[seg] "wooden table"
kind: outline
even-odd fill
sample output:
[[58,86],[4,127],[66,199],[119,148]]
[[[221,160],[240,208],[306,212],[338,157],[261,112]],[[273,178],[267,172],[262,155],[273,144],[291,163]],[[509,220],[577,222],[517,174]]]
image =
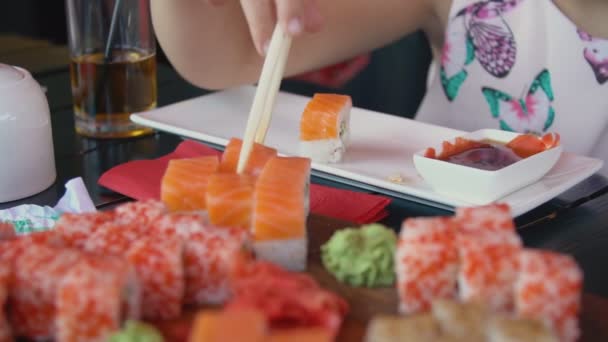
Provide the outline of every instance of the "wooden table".
[[[54,60],[48,67],[44,67],[45,44],[38,44],[30,50],[32,59],[35,63],[34,77],[48,89],[47,95],[51,109],[55,154],[58,176],[57,181],[48,189],[37,195],[18,201],[0,204],[0,209],[26,203],[45,205],[54,205],[64,192],[64,185],[67,180],[79,176],[83,178],[96,206],[101,209],[130,199],[101,187],[96,183],[100,175],[114,166],[131,160],[156,158],[172,151],[182,139],[175,135],[160,133],[137,139],[115,140],[94,140],[81,138],[75,135],[67,59],[62,67]],[[588,326],[597,326],[597,330],[589,330],[594,333],[603,325],[608,326],[608,320],[599,321],[608,312],[604,303],[599,297],[608,298],[608,273],[605,268],[608,254],[608,180],[600,176],[593,176],[572,189],[534,210],[516,219],[520,234],[527,247],[543,248],[571,254],[583,269],[585,276],[585,306],[586,314],[583,318]],[[208,93],[187,83],[169,66],[160,64],[158,71],[159,106],[165,105]],[[449,212],[421,204],[394,198],[389,208],[389,216],[381,222],[397,230],[404,218],[415,216],[449,215]],[[394,294],[380,295],[340,288],[347,297],[360,296],[371,299],[363,306],[367,310],[386,310],[388,304],[394,300]],[[328,219],[312,218],[313,239],[323,239],[322,234],[330,234],[332,230],[345,224]],[[289,81],[282,84],[282,90],[308,95],[327,90],[319,87]],[[312,182],[359,191],[363,190],[313,177]],[[330,279],[321,277],[322,282],[331,283]],[[355,309],[354,323],[360,317]],[[320,272],[313,263],[313,273]],[[5,61],[0,50],[0,62]]]

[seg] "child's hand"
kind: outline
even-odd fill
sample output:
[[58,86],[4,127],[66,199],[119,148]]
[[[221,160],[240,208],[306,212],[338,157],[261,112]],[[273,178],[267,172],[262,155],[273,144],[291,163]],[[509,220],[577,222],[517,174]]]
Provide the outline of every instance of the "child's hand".
[[[249,28],[252,39],[257,50],[261,55],[265,55],[277,19],[287,33],[294,37],[306,32],[312,33],[320,29],[322,22],[322,18],[317,5],[317,0],[240,0]],[[203,0],[210,4],[218,6],[228,1],[237,1],[235,0]]]

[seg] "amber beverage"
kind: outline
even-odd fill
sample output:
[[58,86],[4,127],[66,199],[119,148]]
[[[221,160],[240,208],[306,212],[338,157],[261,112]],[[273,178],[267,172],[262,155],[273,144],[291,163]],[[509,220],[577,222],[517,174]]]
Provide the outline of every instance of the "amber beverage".
[[155,108],[157,104],[157,76],[156,48],[150,20],[149,1],[135,0],[66,0],[68,19],[68,30],[71,54],[70,69],[75,127],[77,134],[94,138],[125,138],[139,136],[154,132],[149,128],[137,125],[130,120],[131,114],[145,111]]
[[156,60],[154,55],[147,55],[134,51],[114,51],[111,60],[106,61],[101,53],[80,56],[72,59],[71,64],[71,80],[77,133],[88,135],[92,132],[95,137],[130,137],[150,133],[150,129],[140,127],[132,123],[129,118],[130,114],[148,110],[156,107],[157,100],[156,73]]

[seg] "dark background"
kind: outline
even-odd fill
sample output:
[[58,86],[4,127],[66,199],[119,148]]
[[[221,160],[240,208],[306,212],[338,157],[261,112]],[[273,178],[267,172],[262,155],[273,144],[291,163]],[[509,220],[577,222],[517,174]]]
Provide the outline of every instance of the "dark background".
[[[342,88],[337,91],[351,95],[356,106],[406,117],[413,117],[424,94],[426,77],[431,57],[430,50],[425,37],[421,32],[417,32],[395,43],[373,52],[370,65],[354,79]],[[65,0],[25,0],[13,1],[4,1],[0,8],[0,34],[16,34],[39,39],[43,39],[59,45],[67,45],[66,36]],[[307,94],[314,93],[316,89],[314,85],[306,84],[299,82],[286,82],[286,90]],[[167,61],[159,46],[159,62]]]

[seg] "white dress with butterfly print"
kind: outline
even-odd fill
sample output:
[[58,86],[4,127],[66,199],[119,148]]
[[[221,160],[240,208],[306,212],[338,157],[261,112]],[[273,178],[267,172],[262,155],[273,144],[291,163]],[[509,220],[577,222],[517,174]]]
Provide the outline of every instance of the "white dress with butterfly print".
[[453,0],[441,59],[431,65],[426,95],[416,117],[418,120],[468,131],[484,128],[498,128],[520,132],[544,133],[555,132],[560,133],[565,150],[605,160],[602,172],[608,176],[608,39],[594,38],[578,29],[551,0]]

